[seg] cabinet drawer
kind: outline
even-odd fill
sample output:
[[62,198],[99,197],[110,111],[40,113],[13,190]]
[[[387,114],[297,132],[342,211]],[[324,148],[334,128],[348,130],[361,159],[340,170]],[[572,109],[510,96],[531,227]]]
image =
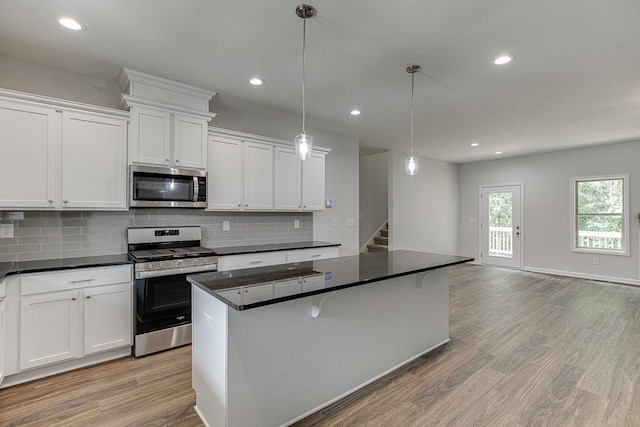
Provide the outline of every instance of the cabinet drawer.
[[294,262],[311,261],[320,259],[333,258],[338,256],[338,247],[324,247],[322,248],[317,248],[296,250],[287,252],[287,262]]
[[246,254],[220,257],[218,259],[218,270],[222,271],[247,268],[252,268],[286,263],[286,252],[269,252],[267,253]]
[[122,265],[120,266],[115,266],[95,268],[81,268],[56,272],[39,273],[24,275],[21,279],[21,295],[28,295],[89,287],[123,283],[128,283],[132,281],[132,265]]

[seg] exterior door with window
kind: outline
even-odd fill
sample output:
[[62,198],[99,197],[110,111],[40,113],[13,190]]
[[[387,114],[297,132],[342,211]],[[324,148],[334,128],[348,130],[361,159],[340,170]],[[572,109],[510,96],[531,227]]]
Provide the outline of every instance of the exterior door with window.
[[522,268],[521,254],[522,248],[522,238],[521,185],[510,185],[506,186],[481,186],[481,207],[480,230],[480,263],[516,268]]

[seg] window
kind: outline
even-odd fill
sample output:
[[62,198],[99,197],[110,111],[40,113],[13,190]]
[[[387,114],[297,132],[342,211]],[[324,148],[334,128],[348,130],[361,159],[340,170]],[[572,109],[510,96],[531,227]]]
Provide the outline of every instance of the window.
[[594,252],[629,255],[628,210],[628,188],[629,174],[593,177],[572,178],[573,221],[572,246],[574,251]]

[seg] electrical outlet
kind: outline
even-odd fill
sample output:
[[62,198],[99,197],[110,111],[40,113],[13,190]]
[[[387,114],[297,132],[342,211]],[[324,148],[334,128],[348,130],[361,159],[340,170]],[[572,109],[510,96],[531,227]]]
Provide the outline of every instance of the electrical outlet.
[[335,217],[333,220],[332,218],[332,226],[334,227],[338,227],[338,221]]
[[230,221],[226,220],[223,220],[223,231],[229,231],[230,229]]
[[599,259],[598,257],[594,257],[592,261],[593,265],[598,265],[600,264]]
[[473,253],[477,253],[477,247],[474,247],[473,249]]
[[294,228],[296,229],[300,228],[300,221],[298,220],[294,220]]
[[350,227],[354,227],[355,225],[355,219],[351,218],[347,219],[347,226]]
[[212,316],[205,312],[203,318],[204,316],[204,327],[209,331],[213,330],[212,329]]
[[13,238],[14,236],[14,225],[11,223],[7,224],[0,224],[0,238]]

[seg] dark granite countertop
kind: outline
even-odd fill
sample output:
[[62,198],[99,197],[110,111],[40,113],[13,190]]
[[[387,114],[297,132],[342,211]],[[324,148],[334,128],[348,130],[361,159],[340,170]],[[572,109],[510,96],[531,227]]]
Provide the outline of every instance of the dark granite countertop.
[[[458,256],[398,250],[386,252],[369,253],[352,256],[256,268],[196,274],[188,276],[188,280],[236,310],[244,310],[360,285],[436,269],[472,261],[473,258]],[[236,291],[242,286],[259,286],[271,282],[276,282],[297,278],[307,278],[312,285],[306,288],[301,284],[300,288],[285,296],[266,296],[262,300],[246,304],[243,300],[243,293]],[[317,276],[321,277],[319,282]]]
[[121,254],[117,255],[112,255],[98,256],[43,260],[16,262],[6,262],[0,263],[0,280],[4,279],[8,275],[49,271],[88,267],[99,267],[133,263],[129,259],[127,254]]
[[211,248],[219,256],[244,254],[266,252],[281,251],[303,249],[307,249],[339,246],[342,244],[319,241],[306,241],[302,242],[284,243],[270,244],[254,245]]

